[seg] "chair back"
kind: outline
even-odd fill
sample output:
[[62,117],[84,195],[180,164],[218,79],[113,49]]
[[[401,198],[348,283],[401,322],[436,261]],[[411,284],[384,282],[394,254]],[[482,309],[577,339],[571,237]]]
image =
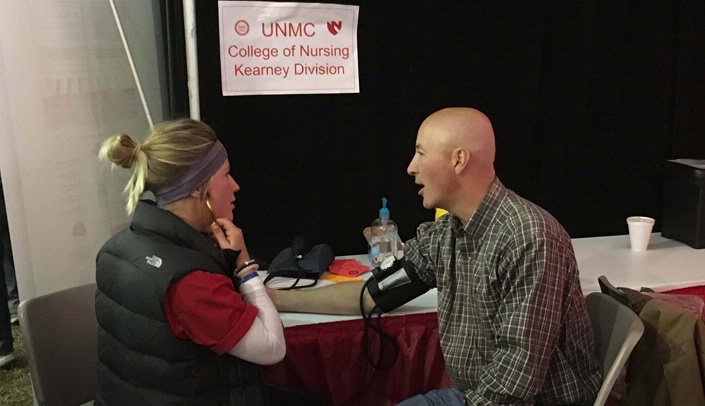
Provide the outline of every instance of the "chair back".
[[36,400],[39,405],[79,405],[94,400],[97,387],[97,322],[95,314],[95,301],[96,283],[91,283],[22,301],[18,309],[21,333],[25,344],[33,389]]
[[585,300],[595,335],[595,348],[596,354],[603,366],[604,377],[594,405],[599,406],[604,405],[619,375],[634,347],[641,337],[644,331],[644,325],[636,313],[607,294],[595,292],[588,295]]
[[598,276],[598,283],[600,287],[601,292],[610,296],[615,299],[622,304],[628,307],[629,305],[629,299],[624,292],[615,287],[604,275]]

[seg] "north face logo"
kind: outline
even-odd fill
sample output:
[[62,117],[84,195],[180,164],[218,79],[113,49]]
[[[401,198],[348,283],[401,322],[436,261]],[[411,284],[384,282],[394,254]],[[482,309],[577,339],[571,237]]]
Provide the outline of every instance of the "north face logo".
[[157,255],[151,255],[153,256],[148,256],[145,258],[147,263],[152,266],[157,267],[155,268],[160,268],[162,264],[162,259],[156,256]]

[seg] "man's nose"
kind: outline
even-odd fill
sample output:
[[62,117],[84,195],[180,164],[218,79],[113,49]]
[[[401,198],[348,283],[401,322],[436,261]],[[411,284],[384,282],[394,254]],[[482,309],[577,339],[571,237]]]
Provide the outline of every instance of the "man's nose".
[[411,161],[407,168],[407,173],[412,176],[415,176],[416,174],[415,166],[414,163],[415,159],[411,159],[413,160]]

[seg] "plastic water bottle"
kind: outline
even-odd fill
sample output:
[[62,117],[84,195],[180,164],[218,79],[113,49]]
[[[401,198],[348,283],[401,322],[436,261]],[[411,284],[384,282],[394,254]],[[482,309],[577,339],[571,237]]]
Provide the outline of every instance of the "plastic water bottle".
[[382,197],[382,207],[379,211],[379,217],[371,223],[371,233],[369,253],[371,263],[376,267],[386,258],[390,256],[396,257],[398,233],[397,225],[389,218],[389,211],[387,207],[387,199]]

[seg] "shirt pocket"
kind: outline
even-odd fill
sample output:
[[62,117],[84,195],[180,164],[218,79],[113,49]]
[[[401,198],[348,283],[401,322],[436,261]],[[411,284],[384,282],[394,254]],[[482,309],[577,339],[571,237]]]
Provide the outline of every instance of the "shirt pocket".
[[[468,287],[466,288],[474,300],[472,302],[477,306],[479,310],[496,307],[497,298],[495,286],[494,285],[495,279],[492,272],[488,272],[488,266],[484,262],[471,268],[467,280]],[[483,310],[485,313],[487,310]]]

